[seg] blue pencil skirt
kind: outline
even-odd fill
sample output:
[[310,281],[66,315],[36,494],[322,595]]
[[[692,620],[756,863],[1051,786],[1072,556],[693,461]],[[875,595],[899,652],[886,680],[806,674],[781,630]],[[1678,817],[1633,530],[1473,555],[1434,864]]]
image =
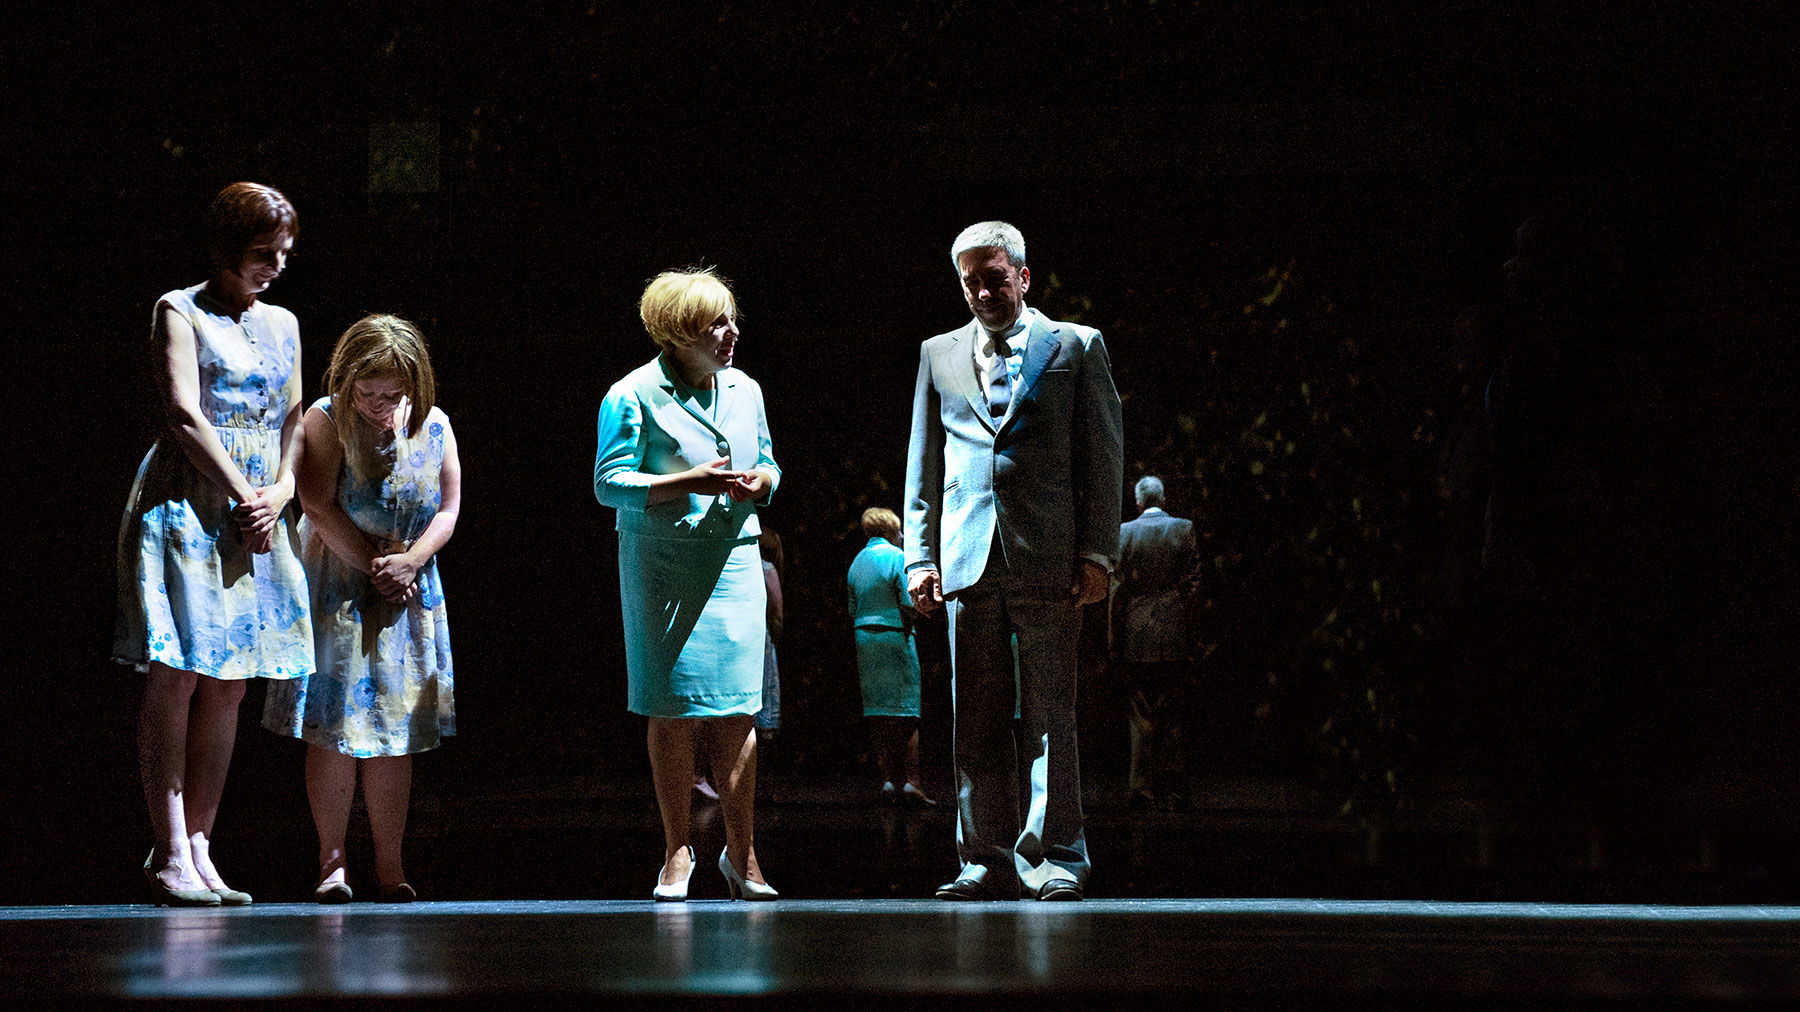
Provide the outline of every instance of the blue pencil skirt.
[[620,531],[619,536],[619,568],[628,675],[628,707],[631,712],[654,717],[710,717],[756,713],[762,706],[766,595],[756,538],[735,541],[651,538]]
[[864,716],[895,716],[918,717],[920,713],[920,666],[912,636],[905,629],[864,625],[854,632]]

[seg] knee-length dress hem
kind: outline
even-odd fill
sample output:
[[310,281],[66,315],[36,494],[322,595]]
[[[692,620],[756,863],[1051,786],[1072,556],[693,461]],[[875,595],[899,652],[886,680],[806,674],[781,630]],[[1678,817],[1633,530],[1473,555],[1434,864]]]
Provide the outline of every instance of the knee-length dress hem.
[[[262,723],[270,731],[360,759],[427,752],[455,733],[454,676],[443,582],[435,555],[415,575],[416,596],[402,606],[389,603],[374,589],[369,576],[334,555],[308,518],[300,524],[301,556],[310,586],[318,669],[309,677],[269,686]],[[434,407],[413,437],[381,449],[379,473],[358,477],[346,461],[339,477],[338,502],[352,522],[375,543],[409,543],[424,533],[441,505],[440,478],[447,433],[447,416]],[[333,409],[329,396],[312,405],[330,415]]]

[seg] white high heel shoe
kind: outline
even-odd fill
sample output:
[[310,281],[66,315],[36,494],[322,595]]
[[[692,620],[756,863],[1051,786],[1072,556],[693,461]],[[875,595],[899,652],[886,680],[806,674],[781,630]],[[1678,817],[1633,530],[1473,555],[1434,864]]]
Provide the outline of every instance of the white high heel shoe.
[[690,879],[697,860],[692,847],[686,847],[690,861],[687,875],[683,876],[678,882],[666,885],[661,882],[662,875],[659,869],[658,883],[653,890],[653,899],[657,901],[684,901],[687,897]]
[[747,901],[765,901],[779,899],[779,894],[772,886],[747,880],[739,874],[731,862],[727,851],[720,852],[719,867],[729,886],[731,899],[735,900],[741,897]]

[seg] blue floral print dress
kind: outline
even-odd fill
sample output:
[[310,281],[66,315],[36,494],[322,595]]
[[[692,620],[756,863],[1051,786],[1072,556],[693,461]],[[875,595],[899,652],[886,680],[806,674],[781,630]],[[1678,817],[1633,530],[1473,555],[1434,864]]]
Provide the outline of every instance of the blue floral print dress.
[[[230,512],[238,503],[196,469],[179,446],[167,438],[152,447],[139,468],[122,521],[118,545],[118,605],[114,659],[146,672],[152,662],[225,680],[252,678],[293,679],[313,670],[313,637],[305,577],[297,553],[297,538],[287,516],[278,519],[271,552],[249,553]],[[253,487],[273,483],[280,467],[282,425],[296,393],[295,356],[299,338],[297,321],[290,311],[258,301],[235,320],[198,285],[161,296],[155,312],[167,304],[187,320],[195,333],[201,408],[233,462]]]
[[[368,576],[333,554],[308,519],[301,520],[302,559],[310,583],[318,670],[309,678],[271,686],[265,700],[263,723],[268,730],[302,739],[312,745],[361,758],[402,755],[430,750],[455,732],[452,658],[443,588],[435,555],[416,573],[416,596],[402,606],[390,603],[375,590]],[[374,474],[357,476],[346,453],[338,484],[338,504],[378,550],[399,551],[423,534],[441,505],[440,475],[445,451],[446,415],[434,407],[416,433],[377,448]],[[330,416],[334,409],[330,396],[312,405]]]

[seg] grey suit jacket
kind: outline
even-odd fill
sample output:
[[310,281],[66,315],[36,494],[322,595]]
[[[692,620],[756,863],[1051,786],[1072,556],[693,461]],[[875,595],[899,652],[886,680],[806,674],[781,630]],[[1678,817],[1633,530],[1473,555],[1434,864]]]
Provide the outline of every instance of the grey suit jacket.
[[1174,517],[1153,507],[1121,528],[1121,558],[1112,609],[1114,649],[1122,660],[1147,662],[1180,660],[1188,657],[1191,644],[1186,608],[1187,592],[1196,576],[1199,559],[1192,521]]
[[915,391],[905,491],[905,546],[908,571],[925,565],[939,569],[944,594],[954,594],[982,579],[996,532],[1009,576],[1020,585],[1067,588],[1074,581],[1077,559],[1091,557],[1111,569],[1117,560],[1122,480],[1122,416],[1105,346],[1098,330],[1034,315],[1009,410],[1000,420],[992,418],[974,372],[974,343],[982,332],[977,320],[923,342]]

